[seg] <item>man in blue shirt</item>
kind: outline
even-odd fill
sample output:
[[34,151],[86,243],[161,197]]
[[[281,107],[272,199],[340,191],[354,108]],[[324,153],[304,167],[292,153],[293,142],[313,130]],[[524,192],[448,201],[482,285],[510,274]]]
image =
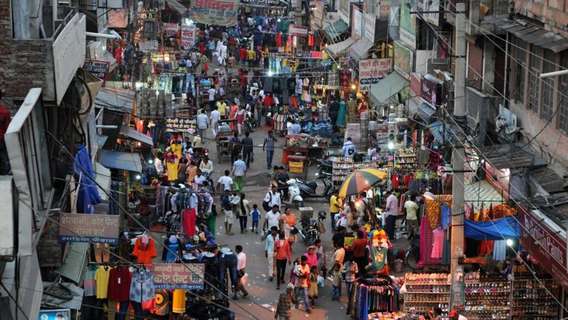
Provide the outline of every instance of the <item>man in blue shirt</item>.
[[274,152],[275,142],[277,141],[273,134],[272,130],[269,130],[267,136],[264,140],[263,145],[263,151],[266,151],[267,161],[267,169],[270,170],[272,169],[272,164]]
[[244,178],[245,175],[247,170],[247,166],[245,162],[242,160],[242,156],[238,154],[237,160],[233,163],[233,167],[232,171],[234,178],[234,183],[235,191],[241,192],[242,190]]

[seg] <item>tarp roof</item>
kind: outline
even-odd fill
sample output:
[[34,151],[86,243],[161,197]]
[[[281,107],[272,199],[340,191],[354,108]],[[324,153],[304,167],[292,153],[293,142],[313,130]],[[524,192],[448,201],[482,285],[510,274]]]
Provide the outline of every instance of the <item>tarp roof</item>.
[[373,48],[373,43],[366,39],[359,39],[350,47],[349,51],[350,57],[357,61],[363,59],[367,58],[369,49]]
[[138,173],[142,172],[142,165],[139,153],[132,153],[122,152],[107,150],[100,150],[100,163],[107,168],[112,169],[116,169],[129,171]]
[[402,90],[409,84],[409,81],[404,78],[396,72],[392,72],[386,76],[386,77],[375,84],[372,84],[370,90],[372,102],[378,105],[384,104],[388,99]]
[[350,37],[350,38],[340,42],[327,46],[326,49],[332,56],[336,57],[346,52],[349,47],[352,46],[355,41],[355,39],[354,39]]
[[143,143],[150,146],[153,146],[153,142],[152,138],[144,134],[139,132],[133,128],[131,127],[126,126],[122,126],[119,133],[121,135]]
[[546,30],[541,26],[534,24],[534,23],[524,19],[517,19],[502,18],[493,20],[485,19],[488,22],[494,24],[497,29],[508,32],[529,43],[554,52],[557,53],[568,49],[568,39],[560,34]]
[[95,99],[95,104],[97,107],[101,107],[115,111],[122,112],[131,112],[133,108],[133,104],[135,97],[135,92],[131,90],[125,89],[111,88],[105,87],[100,90],[97,95]]

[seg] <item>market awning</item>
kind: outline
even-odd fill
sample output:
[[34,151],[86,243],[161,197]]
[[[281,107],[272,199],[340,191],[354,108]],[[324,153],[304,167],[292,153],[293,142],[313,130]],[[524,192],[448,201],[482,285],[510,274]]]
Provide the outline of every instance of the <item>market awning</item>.
[[368,57],[368,51],[373,47],[373,43],[366,39],[359,39],[350,47],[349,52],[350,57],[357,61],[364,59]]
[[123,136],[140,142],[150,146],[153,146],[153,142],[152,138],[144,134],[139,132],[133,128],[131,127],[126,126],[122,126],[119,133]]
[[355,41],[353,38],[349,38],[345,40],[331,45],[330,45],[326,47],[327,52],[331,55],[335,57],[339,56],[346,52],[349,47],[352,46]]
[[100,90],[95,99],[95,106],[100,107],[107,109],[120,112],[126,112],[130,113],[133,108],[133,104],[135,97],[135,92],[131,90],[125,89],[111,88],[105,87]]
[[464,190],[465,199],[464,202],[472,205],[474,213],[478,211],[482,208],[489,208],[490,204],[496,205],[504,202],[504,199],[501,193],[498,192],[489,182],[485,180],[481,180],[474,183],[468,184],[465,185]]
[[464,222],[464,237],[479,240],[493,240],[516,239],[520,238],[520,227],[515,217],[507,217],[492,221],[484,222],[477,222],[467,219]]
[[340,36],[348,30],[348,25],[342,20],[340,19],[336,21],[327,25],[324,29],[324,31],[327,37],[331,40],[337,39]]
[[398,93],[406,87],[410,82],[401,76],[396,72],[392,72],[386,76],[386,77],[375,84],[372,84],[370,89],[371,97],[373,103],[378,106],[386,103],[393,96]]
[[545,49],[548,49],[556,53],[563,51],[568,49],[568,39],[560,34],[546,30],[542,27],[534,24],[527,20],[521,19],[497,19],[489,22],[495,25],[496,29],[508,32],[529,43]]
[[120,152],[108,150],[100,150],[100,163],[107,168],[112,169],[116,169],[129,171],[138,173],[142,172],[142,165],[139,153],[134,153]]
[[90,244],[88,243],[83,243],[75,242],[69,244],[68,251],[67,255],[61,267],[57,271],[57,273],[78,285],[82,279],[84,270],[86,266],[87,260],[87,252],[89,248]]

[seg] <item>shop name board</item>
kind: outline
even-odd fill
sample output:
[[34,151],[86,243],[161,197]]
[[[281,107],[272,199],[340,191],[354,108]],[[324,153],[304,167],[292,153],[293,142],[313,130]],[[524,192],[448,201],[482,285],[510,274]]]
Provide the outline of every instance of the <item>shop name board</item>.
[[87,214],[61,213],[60,216],[59,239],[64,242],[90,242],[116,244],[118,243],[119,227],[119,215]]
[[308,30],[306,27],[292,24],[290,26],[289,24],[288,34],[294,36],[305,36],[308,34]]
[[105,61],[91,60],[87,60],[83,66],[83,68],[94,76],[100,79],[104,80],[109,71],[110,67],[110,63]]
[[182,264],[176,263],[158,263],[153,265],[152,270],[154,274],[154,284],[157,289],[184,289],[188,290],[203,289],[204,285],[205,265],[202,263],[186,263]]
[[391,72],[391,59],[387,58],[382,59],[367,59],[359,61],[359,80],[362,85],[369,84],[378,83],[380,79],[384,78],[387,74]]
[[177,35],[178,30],[179,28],[178,24],[174,23],[164,23],[163,26],[165,35],[169,37]]
[[195,120],[176,118],[169,118],[167,119],[166,120],[166,127],[167,129],[178,130],[182,131],[185,130],[190,130],[194,128],[195,126]]
[[194,46],[195,43],[196,33],[197,28],[194,26],[187,26],[185,25],[181,27],[181,45],[184,49],[188,49]]
[[545,225],[546,217],[538,217],[534,210],[529,212],[521,208],[519,211],[522,225],[523,224],[521,241],[523,246],[526,247],[530,254],[534,256],[547,271],[561,282],[563,286],[568,286],[567,244],[566,239],[561,237],[557,232],[553,232],[549,227]]
[[221,26],[233,26],[237,24],[237,20],[239,5],[239,0],[196,0],[192,2],[191,9],[192,18],[198,23]]

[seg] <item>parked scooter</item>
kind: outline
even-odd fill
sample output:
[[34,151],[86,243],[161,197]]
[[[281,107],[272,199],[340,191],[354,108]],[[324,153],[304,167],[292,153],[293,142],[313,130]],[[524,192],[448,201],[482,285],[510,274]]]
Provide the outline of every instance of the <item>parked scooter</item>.
[[291,179],[287,181],[288,186],[288,190],[289,200],[293,207],[298,208],[303,207],[303,199],[301,195],[301,192],[296,179]]
[[312,181],[304,181],[298,178],[296,181],[300,190],[300,195],[305,198],[325,197],[329,197],[333,192],[333,185],[331,182],[330,176],[321,176],[316,173],[316,180]]

